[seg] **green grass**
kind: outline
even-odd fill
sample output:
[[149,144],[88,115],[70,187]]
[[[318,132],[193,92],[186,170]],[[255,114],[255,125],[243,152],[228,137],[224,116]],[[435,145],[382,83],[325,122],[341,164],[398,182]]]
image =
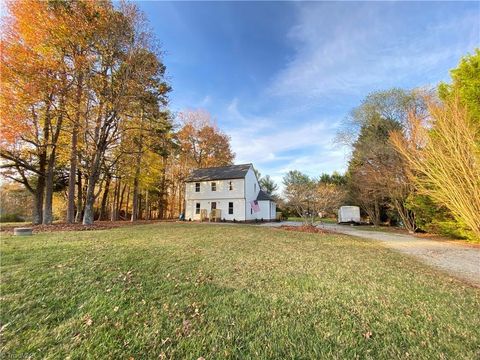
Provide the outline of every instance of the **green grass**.
[[299,233],[244,225],[155,224],[98,231],[47,233],[21,238],[2,236],[1,255],[1,293],[2,359],[18,358],[125,359],[173,358],[178,359],[268,358],[275,359],[339,358],[384,359],[400,358],[425,359],[471,359],[480,357],[480,291],[386,248],[377,243],[346,236]]

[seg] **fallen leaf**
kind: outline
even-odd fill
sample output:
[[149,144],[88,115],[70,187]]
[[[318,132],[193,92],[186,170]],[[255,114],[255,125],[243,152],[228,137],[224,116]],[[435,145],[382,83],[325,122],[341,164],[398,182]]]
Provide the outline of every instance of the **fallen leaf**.
[[93,321],[89,314],[87,314],[84,318],[84,322],[86,326],[91,326],[93,323]]
[[369,339],[372,337],[372,333],[371,331],[367,331],[367,332],[363,334],[364,338]]

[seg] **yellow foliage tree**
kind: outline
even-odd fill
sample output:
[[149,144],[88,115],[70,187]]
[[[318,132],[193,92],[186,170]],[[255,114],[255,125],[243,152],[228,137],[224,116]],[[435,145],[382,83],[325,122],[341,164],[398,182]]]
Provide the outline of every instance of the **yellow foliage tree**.
[[429,196],[436,202],[448,208],[460,224],[464,226],[466,236],[473,240],[480,241],[480,124],[460,101],[457,95],[441,103],[436,102],[431,99],[427,99],[431,123],[427,124],[413,114],[409,117],[410,135],[408,139],[398,133],[392,134],[391,140],[396,148],[404,157],[409,167],[409,172],[419,192]]

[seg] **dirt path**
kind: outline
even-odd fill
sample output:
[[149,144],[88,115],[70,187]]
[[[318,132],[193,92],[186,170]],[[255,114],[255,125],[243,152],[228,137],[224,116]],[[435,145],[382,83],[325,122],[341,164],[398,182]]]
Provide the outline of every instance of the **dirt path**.
[[[324,224],[320,226],[334,232],[380,241],[387,246],[398,251],[414,256],[426,263],[449,273],[476,286],[480,287],[480,248],[466,245],[454,244],[450,242],[437,241],[429,239],[424,239],[408,235],[375,231],[359,230],[349,226],[330,224]],[[298,225],[301,223],[295,222],[283,222],[278,225]],[[264,226],[274,226],[278,224],[276,223],[261,225]]]

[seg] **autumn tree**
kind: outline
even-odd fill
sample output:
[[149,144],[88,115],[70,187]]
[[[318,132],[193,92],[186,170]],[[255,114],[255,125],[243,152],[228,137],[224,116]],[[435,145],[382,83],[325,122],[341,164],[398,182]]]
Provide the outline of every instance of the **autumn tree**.
[[150,115],[166,105],[165,94],[170,90],[163,77],[165,70],[141,14],[134,5],[123,3],[116,7],[109,1],[42,1],[23,0],[7,2],[8,14],[2,26],[1,82],[2,88],[1,108],[2,134],[0,153],[3,159],[3,175],[23,184],[34,196],[34,223],[52,223],[52,193],[59,188],[58,175],[69,168],[67,221],[72,222],[76,211],[77,218],[83,215],[84,224],[92,224],[97,196],[102,193],[100,211],[105,212],[112,172],[122,154],[115,151],[124,138],[137,136],[132,123],[138,120],[143,108]]
[[336,214],[337,210],[342,204],[345,198],[345,189],[338,185],[331,183],[325,183],[318,180],[316,190],[318,195],[318,199],[317,208],[319,211],[320,219],[324,217],[328,214]]
[[351,115],[348,119],[348,129],[339,135],[353,149],[347,173],[347,184],[352,202],[357,203],[368,215],[370,219],[375,225],[379,225],[389,209],[394,210],[404,226],[410,231],[416,231],[414,215],[406,204],[407,199],[413,188],[409,179],[404,172],[403,160],[391,144],[389,140],[391,132],[396,131],[403,133],[407,133],[408,114],[412,112],[421,117],[425,116],[425,106],[417,92],[398,89],[394,89],[371,94],[363,101],[362,105],[352,111]]
[[34,196],[33,222],[37,224],[42,222],[48,224],[52,222],[52,201],[56,160],[60,137],[65,118],[66,100],[71,83],[65,68],[63,47],[68,40],[68,35],[64,31],[67,25],[61,11],[58,11],[55,3],[41,2],[30,0],[6,2],[9,15],[5,20],[2,27],[1,81],[2,93],[1,103],[2,135],[0,154],[5,161],[2,166],[6,171],[4,175],[24,185]]
[[222,132],[214,121],[211,115],[206,110],[187,110],[178,114],[177,120],[181,127],[176,133],[175,136],[178,146],[176,153],[176,160],[170,170],[170,197],[176,200],[178,213],[182,211],[184,199],[184,180],[191,170],[198,168],[232,165],[235,155],[231,148],[229,136]]
[[318,216],[319,210],[317,206],[318,200],[318,194],[316,190],[316,182],[308,176],[296,170],[288,172],[283,178],[284,190],[284,194],[287,205],[291,208],[302,218],[305,225],[309,226],[313,226]]
[[231,149],[229,137],[219,129],[208,112],[201,110],[190,110],[179,113],[179,121],[182,126],[177,135],[185,159],[188,164],[197,168],[229,165],[233,162],[234,154]]
[[142,26],[140,14],[135,6],[127,5],[119,11],[110,6],[109,16],[99,31],[101,36],[95,46],[98,60],[96,64],[97,70],[93,80],[94,108],[93,113],[86,127],[87,137],[87,152],[88,174],[83,224],[87,225],[94,222],[94,205],[98,192],[97,187],[103,180],[101,169],[107,155],[114,147],[118,146],[120,137],[125,128],[132,104],[137,104],[136,118],[142,127],[144,109],[142,109],[143,104],[144,88],[151,95],[158,96],[157,101],[165,96],[169,88],[163,79],[165,68],[148,47],[148,35]]
[[287,172],[283,179],[284,189],[284,194],[287,206],[294,210],[303,220],[305,225],[310,226],[315,225],[316,221],[328,213],[333,213],[342,203],[344,196],[344,191],[336,185],[332,183],[326,183],[324,180],[312,178],[296,170]]
[[[479,105],[480,53],[477,48],[474,53],[462,58],[457,68],[451,71],[452,82],[449,84],[441,83],[438,90],[439,99],[435,99],[435,96],[430,94],[426,96],[429,104],[433,106],[438,117],[440,109],[450,114],[450,123],[453,127],[456,122],[465,123],[465,116],[461,115],[456,111],[451,111],[452,105],[458,103],[462,111],[466,112],[473,126],[479,123]],[[415,186],[414,190],[409,196],[408,205],[415,213],[415,219],[417,224],[421,229],[454,236],[465,236],[465,223],[457,213],[452,210],[452,205],[431,196],[421,187],[417,188],[417,180],[425,175],[411,167],[411,165],[407,160],[406,169]],[[418,114],[411,114],[408,124],[409,130],[401,134],[396,132],[394,139],[397,146],[401,143],[404,147],[408,144],[409,149],[420,151],[435,133],[436,124],[442,124],[444,121],[439,121],[430,114],[427,118],[418,116]],[[455,138],[460,133],[455,134],[448,128],[445,133],[441,133],[432,143],[442,138],[446,140],[448,136]],[[446,149],[441,147],[436,150],[446,153]],[[451,138],[449,146],[453,146],[453,141]],[[464,129],[464,125],[460,125],[460,128],[455,130]],[[458,158],[452,161],[459,162]],[[457,196],[455,192],[451,196]],[[456,158],[452,155],[451,160]],[[462,146],[467,144],[462,142]],[[419,152],[418,156],[423,155]],[[439,100],[443,101],[444,105]]]
[[431,117],[431,125],[426,124],[412,113],[410,118],[411,136],[407,139],[396,133],[392,135],[392,141],[398,151],[403,155],[409,166],[410,174],[419,192],[430,197],[438,204],[445,205],[452,213],[469,238],[480,240],[480,224],[477,217],[480,212],[480,123],[466,107],[458,97],[448,97],[445,102],[439,103],[430,99],[427,104]]

